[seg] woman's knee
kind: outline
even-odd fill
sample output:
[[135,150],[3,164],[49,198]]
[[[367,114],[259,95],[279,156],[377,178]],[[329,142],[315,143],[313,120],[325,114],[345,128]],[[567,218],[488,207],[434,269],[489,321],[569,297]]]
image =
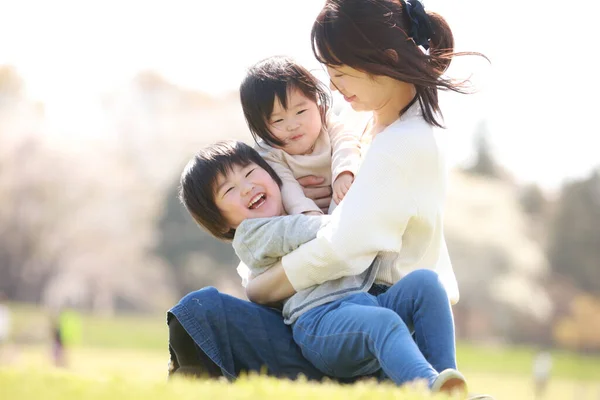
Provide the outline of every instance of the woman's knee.
[[189,293],[183,297],[179,302],[181,304],[187,304],[191,302],[198,304],[199,303],[209,303],[213,301],[216,301],[220,298],[221,294],[215,287],[209,286],[196,291]]
[[227,317],[223,305],[224,299],[227,295],[220,293],[215,287],[205,287],[205,288],[189,293],[182,298],[168,313],[169,321],[175,317],[179,319],[175,324],[181,324],[187,328],[193,336],[197,330],[196,324],[213,326],[212,324],[222,321]]

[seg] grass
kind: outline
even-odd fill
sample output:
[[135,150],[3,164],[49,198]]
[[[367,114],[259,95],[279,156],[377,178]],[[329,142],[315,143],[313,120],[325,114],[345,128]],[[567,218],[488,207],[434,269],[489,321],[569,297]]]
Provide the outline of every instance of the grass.
[[[178,381],[166,384],[167,334],[164,315],[145,316],[123,315],[111,318],[87,315],[82,315],[83,335],[81,345],[70,350],[69,369],[58,370],[49,363],[50,349],[47,340],[49,331],[48,318],[38,310],[31,307],[17,306],[13,311],[15,345],[11,364],[0,368],[0,399],[91,399],[114,400],[125,398],[162,399],[212,398],[216,399],[308,399],[347,400],[373,398],[383,399],[396,398],[411,400],[434,398],[418,392],[399,389],[390,385],[376,385],[370,382],[342,386],[331,383],[321,384],[280,380],[257,376],[243,377],[232,384],[225,381]],[[525,347],[485,347],[461,343],[457,351],[460,368],[467,377],[472,391],[490,393],[498,399],[533,400],[531,370],[535,350]],[[571,353],[555,351],[553,355],[553,375],[545,400],[572,399],[583,400],[600,399],[600,358],[585,357]]]
[[[435,398],[414,390],[401,389],[388,385],[376,385],[362,382],[354,385],[339,385],[332,383],[291,382],[253,375],[244,377],[233,383],[225,381],[180,381],[166,383],[166,366],[168,355],[166,350],[80,347],[70,350],[68,369],[57,369],[50,364],[49,348],[45,346],[27,346],[18,350],[11,365],[0,368],[0,399],[96,399],[100,400],[135,399],[197,399],[201,398],[258,400],[273,399],[307,399],[346,400],[376,398],[381,399],[394,398],[412,400],[431,399]],[[462,368],[473,392],[493,394],[497,400],[533,400],[532,385],[529,371],[523,372],[518,359],[527,353],[526,348],[519,351],[505,350],[503,372],[489,371],[476,365],[476,358],[470,359],[468,368]],[[596,400],[600,397],[600,381],[571,379],[554,374],[545,400],[587,399]],[[516,361],[514,371],[509,368],[511,355]],[[477,349],[470,348],[474,358]],[[497,352],[491,352],[491,357],[497,357]],[[600,361],[596,360],[595,368]]]
[[[346,400],[376,398],[381,399],[395,398],[411,400],[431,399],[435,398],[414,390],[399,389],[390,385],[376,385],[364,382],[353,385],[339,385],[332,383],[293,382],[252,375],[241,378],[234,383],[223,381],[177,381],[172,384],[166,382],[166,365],[168,357],[167,351],[113,348],[75,348],[70,352],[68,369],[57,369],[50,364],[48,348],[43,346],[27,346],[20,350],[10,366],[0,367],[0,399],[97,399],[101,400],[134,399],[194,399],[205,398],[218,400],[231,399],[257,400],[276,399],[307,399]],[[533,400],[532,385],[529,372],[521,373],[519,369],[502,373],[487,371],[481,368],[463,369],[473,392],[493,394],[497,400]],[[553,376],[545,400],[597,400],[600,395],[600,381],[589,381]],[[516,354],[512,351],[506,351],[507,355]]]
[[[464,343],[459,343],[457,347],[457,356],[459,364],[461,370],[470,371],[484,371],[490,373],[522,375],[530,375],[534,358],[536,354],[534,349],[522,346],[500,347],[487,347]],[[589,357],[565,351],[555,350],[551,351],[553,362],[552,373],[554,377],[578,381],[600,381],[600,357]]]
[[394,388],[390,385],[377,385],[373,383],[364,383],[344,387],[332,384],[313,384],[305,382],[294,382],[270,378],[253,376],[241,378],[233,384],[221,380],[197,382],[178,380],[174,382],[154,382],[150,384],[140,381],[120,379],[98,380],[74,376],[63,373],[48,373],[41,371],[13,371],[9,372],[0,372],[0,386],[6,399],[28,399],[41,398],[48,400],[76,399],[81,400],[132,399],[158,400],[177,399],[243,399],[248,400],[257,399],[326,399],[330,400],[379,399],[398,399],[414,400],[444,398],[440,396],[433,397],[420,394],[416,392]]
[[[152,315],[126,314],[111,316],[104,316],[89,314],[80,315],[83,331],[81,344],[85,347],[104,348],[147,349],[164,349],[167,338],[166,315],[161,313]],[[50,314],[35,306],[23,304],[12,304],[11,309],[13,323],[12,340],[16,342],[27,343],[41,343],[47,341],[50,336]]]

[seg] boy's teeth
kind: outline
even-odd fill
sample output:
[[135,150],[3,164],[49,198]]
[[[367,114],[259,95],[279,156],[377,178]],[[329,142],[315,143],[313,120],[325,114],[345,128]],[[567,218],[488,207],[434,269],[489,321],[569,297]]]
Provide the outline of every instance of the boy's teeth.
[[263,194],[259,194],[252,198],[248,206],[249,207],[251,207],[257,202],[261,199],[263,198]]

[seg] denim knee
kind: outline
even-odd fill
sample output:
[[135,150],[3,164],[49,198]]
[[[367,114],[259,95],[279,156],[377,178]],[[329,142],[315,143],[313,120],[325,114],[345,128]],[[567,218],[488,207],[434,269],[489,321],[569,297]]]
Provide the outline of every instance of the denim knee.
[[[395,328],[399,325],[407,330],[406,326],[398,314],[394,311],[390,309],[382,307],[376,307],[364,314],[365,323],[368,337],[372,340],[375,340],[384,338],[389,334],[390,330]],[[378,335],[383,335],[383,337],[379,337]]]
[[196,291],[189,293],[182,298],[179,302],[181,304],[185,304],[191,302],[197,303],[200,302],[205,302],[210,303],[218,298],[221,294],[215,287],[209,286]]
[[402,280],[410,280],[415,287],[437,289],[445,291],[445,289],[438,275],[435,271],[427,269],[421,269],[408,273]]

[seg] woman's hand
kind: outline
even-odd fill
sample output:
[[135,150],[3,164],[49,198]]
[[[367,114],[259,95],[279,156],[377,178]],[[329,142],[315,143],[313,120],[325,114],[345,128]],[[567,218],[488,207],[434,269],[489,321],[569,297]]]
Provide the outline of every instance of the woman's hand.
[[296,293],[288,278],[282,266],[281,261],[258,276],[250,276],[249,281],[246,287],[246,294],[249,300],[255,303],[266,305],[280,302],[286,299]]
[[326,215],[331,201],[332,193],[332,189],[328,186],[318,186],[323,184],[324,178],[311,175],[302,177],[297,180],[298,182],[303,188],[304,195],[314,201],[321,210],[325,213]]

